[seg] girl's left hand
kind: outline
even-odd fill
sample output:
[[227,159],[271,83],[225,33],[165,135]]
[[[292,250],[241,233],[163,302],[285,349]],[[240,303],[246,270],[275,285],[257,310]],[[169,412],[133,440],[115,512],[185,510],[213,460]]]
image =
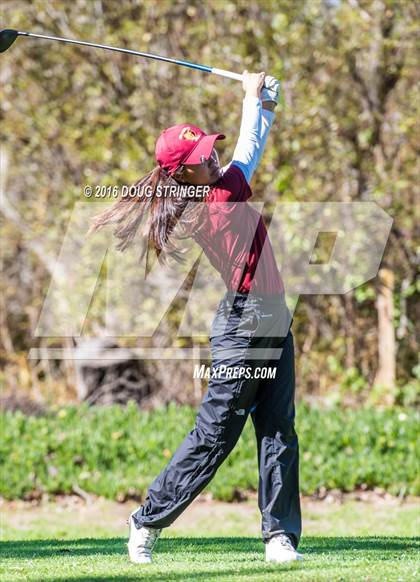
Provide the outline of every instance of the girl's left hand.
[[264,81],[264,86],[261,92],[261,99],[263,102],[270,101],[275,102],[277,105],[279,98],[280,86],[280,82],[275,78],[266,74]]

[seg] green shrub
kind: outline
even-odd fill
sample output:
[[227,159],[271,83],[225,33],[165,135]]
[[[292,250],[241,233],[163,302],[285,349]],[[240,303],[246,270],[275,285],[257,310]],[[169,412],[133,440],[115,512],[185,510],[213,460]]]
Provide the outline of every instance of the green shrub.
[[[95,494],[120,500],[128,498],[144,498],[147,487],[164,466],[186,435],[194,426],[195,410],[186,406],[180,408],[173,404],[148,412],[141,411],[131,402],[127,407],[64,407],[44,417],[26,416],[19,412],[2,413],[2,435],[0,447],[1,495],[8,499],[22,498],[46,492],[53,494],[72,492],[74,486]],[[313,494],[321,488],[349,491],[361,486],[369,488],[380,487],[395,494],[401,491],[418,495],[420,489],[416,461],[418,414],[414,409],[377,410],[373,409],[348,410],[315,408],[302,404],[298,406],[296,423],[300,441],[301,460],[300,475],[302,494]],[[232,500],[240,491],[257,489],[258,481],[256,447],[252,423],[249,419],[238,444],[207,488],[217,499]]]

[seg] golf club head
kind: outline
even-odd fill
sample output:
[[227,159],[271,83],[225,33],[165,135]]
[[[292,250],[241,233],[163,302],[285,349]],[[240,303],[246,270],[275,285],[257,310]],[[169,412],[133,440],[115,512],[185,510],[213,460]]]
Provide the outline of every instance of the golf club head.
[[0,31],[0,52],[5,52],[13,43],[16,39],[18,35],[18,31],[11,29],[3,29],[5,30]]

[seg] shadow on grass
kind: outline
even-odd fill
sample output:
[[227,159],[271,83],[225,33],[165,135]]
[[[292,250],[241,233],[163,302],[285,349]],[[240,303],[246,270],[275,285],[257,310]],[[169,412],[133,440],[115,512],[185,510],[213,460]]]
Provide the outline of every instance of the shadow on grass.
[[373,537],[375,536],[365,536],[363,537],[308,537],[304,539],[305,553],[311,554],[342,553],[348,551],[362,551],[366,553],[379,551],[384,553],[382,559],[386,559],[386,552],[392,553],[404,550],[419,549],[420,545],[420,537],[409,537],[387,536]]
[[[41,540],[17,540],[0,542],[0,553],[3,559],[34,558],[48,558],[59,555],[83,556],[92,555],[125,555],[127,551],[126,544],[127,540],[120,538],[81,538],[73,540],[57,540],[53,539]],[[234,538],[226,537],[203,538],[178,537],[174,538],[161,538],[155,550],[157,554],[172,554],[176,552],[182,553],[192,551],[196,554],[202,553],[215,552],[219,554],[234,552],[257,552],[262,550],[262,542],[255,538]]]
[[[200,562],[200,553],[203,557],[202,562],[203,570],[192,570],[188,575],[188,580],[212,580],[222,576],[248,575],[252,580],[252,575],[264,571],[265,575],[278,572],[278,565],[264,563],[263,543],[258,538],[248,537],[224,537],[204,538],[180,537],[172,538],[160,538],[155,552],[156,562],[151,566],[141,567],[130,565],[127,559],[126,568],[133,568],[133,573],[111,574],[107,575],[106,581],[127,582],[143,579],[153,582],[162,581],[162,568],[167,569],[167,556],[174,568],[170,573],[166,571],[165,580],[182,581],[186,579],[188,566],[194,556],[194,562]],[[280,566],[283,573],[302,566],[313,570],[337,567],[337,560],[348,558],[353,561],[360,552],[360,559],[369,555],[381,561],[395,559],[397,552],[414,550],[420,546],[420,538],[388,537],[305,537],[300,547],[306,558],[304,562]],[[126,538],[83,538],[72,540],[20,540],[0,542],[0,553],[3,559],[56,559],[61,556],[65,558],[109,556],[126,558]],[[104,580],[103,576],[77,574],[70,577],[64,574],[46,578],[43,582],[98,582]],[[211,557],[224,556],[227,565],[219,569],[205,569],[205,554],[210,565]],[[340,562],[340,568],[345,569],[353,566],[349,563]],[[328,565],[324,563],[323,555],[332,558]],[[317,562],[316,558],[321,558],[321,562]],[[164,559],[160,563],[159,556]]]
[[[193,571],[186,570],[177,572],[168,572],[150,573],[150,566],[136,566],[136,573],[119,575],[110,575],[105,578],[102,576],[88,576],[65,578],[48,578],[42,582],[138,582],[138,580],[147,580],[147,582],[160,582],[165,581],[178,582],[191,582],[195,580],[218,580],[223,576],[226,581],[226,575],[232,580],[240,574],[242,579],[243,576],[247,576],[250,581],[259,569],[255,568],[247,568],[235,569],[225,568],[215,571],[204,570],[200,571],[195,570]],[[268,575],[272,573],[276,576],[275,580],[278,580],[279,566],[271,566],[264,569],[264,574]],[[285,566],[281,566],[282,574],[295,569],[295,566]]]
[[[126,555],[126,538],[81,538],[73,540],[58,540],[54,539],[38,540],[17,540],[0,542],[0,553],[3,559],[22,559],[47,558],[59,555],[83,556],[94,555]],[[378,552],[392,552],[420,548],[420,537],[411,538],[405,537],[305,537],[298,549],[309,555],[340,553],[349,551]],[[232,553],[236,554],[253,552],[260,553],[263,549],[263,544],[258,538],[250,537],[215,537],[203,538],[183,537],[169,538],[160,538],[156,548],[156,554],[169,554],[190,552],[207,554],[212,553],[223,554]]]

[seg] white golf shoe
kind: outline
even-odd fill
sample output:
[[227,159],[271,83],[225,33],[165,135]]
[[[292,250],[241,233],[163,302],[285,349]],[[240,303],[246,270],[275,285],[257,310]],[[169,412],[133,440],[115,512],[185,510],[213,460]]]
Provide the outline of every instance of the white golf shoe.
[[285,563],[303,559],[303,556],[297,552],[287,534],[278,534],[269,539],[269,540],[265,545],[265,557],[267,562]]
[[139,529],[136,528],[132,514],[131,514],[128,521],[129,527],[129,533],[128,550],[130,561],[137,564],[143,564],[152,563],[152,550],[162,530],[157,528],[152,528],[144,526]]

